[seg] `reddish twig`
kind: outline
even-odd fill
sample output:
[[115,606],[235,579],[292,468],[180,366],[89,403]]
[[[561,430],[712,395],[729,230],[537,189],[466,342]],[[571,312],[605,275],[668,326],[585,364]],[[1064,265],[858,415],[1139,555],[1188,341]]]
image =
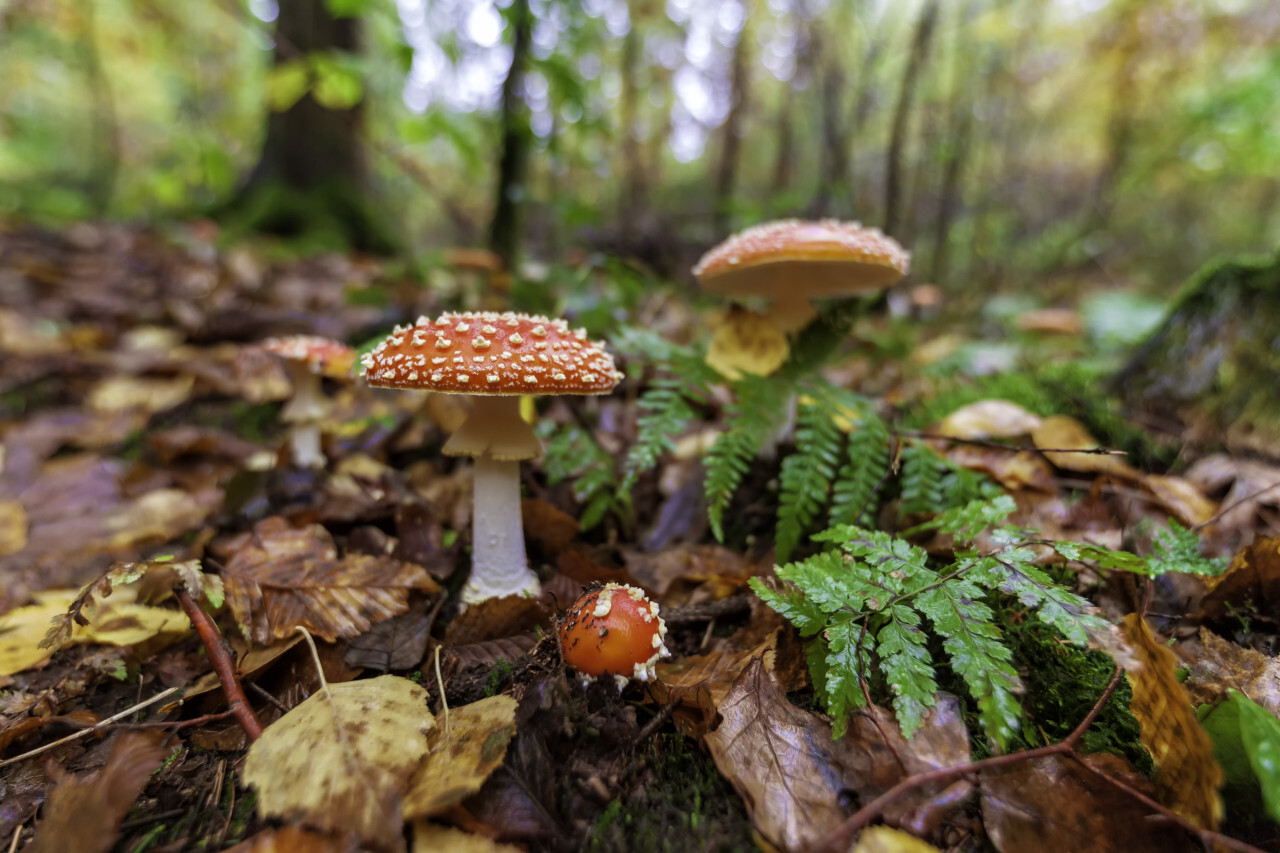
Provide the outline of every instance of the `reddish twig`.
[[199,635],[228,700],[229,709],[251,742],[255,741],[262,735],[262,729],[237,679],[234,663],[221,635],[214,623],[184,587],[178,586],[175,591],[180,604]]
[[959,766],[931,771],[906,778],[857,811],[811,849],[811,853],[835,853],[849,849],[854,836],[883,812],[888,805],[910,791],[937,782],[948,782],[955,778],[1050,756],[1061,755],[1071,757],[1091,772],[1127,792],[1148,807],[1171,819],[1184,829],[1196,835],[1210,847],[1215,843],[1246,853],[1262,853],[1258,849],[1215,832],[1199,828],[1124,783],[1084,763],[1075,751],[1077,744],[1102,711],[1118,686],[1123,670],[1117,666],[1106,688],[1080,723],[1063,741],[1043,747],[989,758]]

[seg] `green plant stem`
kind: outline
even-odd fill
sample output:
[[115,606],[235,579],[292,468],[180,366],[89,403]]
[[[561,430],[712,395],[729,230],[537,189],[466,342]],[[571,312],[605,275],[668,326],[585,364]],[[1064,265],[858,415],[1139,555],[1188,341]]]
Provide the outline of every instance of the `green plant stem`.
[[906,778],[857,811],[811,849],[809,853],[838,853],[849,849],[854,836],[882,813],[887,806],[908,792],[932,783],[950,781],[954,778],[1056,755],[1068,756],[1095,775],[1123,791],[1200,839],[1207,849],[1213,849],[1215,845],[1245,853],[1263,853],[1257,848],[1213,831],[1200,828],[1123,782],[1087,765],[1075,750],[1080,740],[1105,707],[1119,684],[1123,671],[1117,666],[1108,684],[1097,701],[1076,728],[1063,740],[1055,744],[1020,752],[997,756],[966,764],[919,774]]

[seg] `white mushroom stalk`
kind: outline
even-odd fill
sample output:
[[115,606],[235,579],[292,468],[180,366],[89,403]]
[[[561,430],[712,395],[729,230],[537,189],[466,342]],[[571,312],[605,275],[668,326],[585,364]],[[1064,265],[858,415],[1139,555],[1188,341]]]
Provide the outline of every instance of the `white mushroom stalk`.
[[323,394],[321,377],[303,363],[290,362],[286,365],[294,386],[294,395],[281,412],[281,419],[290,425],[289,448],[294,465],[309,468],[324,468],[326,460],[321,448],[321,424],[331,408]]
[[444,454],[474,457],[473,570],[461,596],[467,605],[508,595],[537,595],[540,585],[525,556],[520,500],[519,461],[539,456],[542,447],[528,424],[519,416],[519,397],[529,394],[602,394],[610,392],[621,377],[608,354],[581,331],[571,331],[564,321],[512,313],[483,312],[446,314],[436,320],[421,317],[416,325],[398,328],[364,359],[366,381],[372,386],[470,395],[473,412],[443,447]]

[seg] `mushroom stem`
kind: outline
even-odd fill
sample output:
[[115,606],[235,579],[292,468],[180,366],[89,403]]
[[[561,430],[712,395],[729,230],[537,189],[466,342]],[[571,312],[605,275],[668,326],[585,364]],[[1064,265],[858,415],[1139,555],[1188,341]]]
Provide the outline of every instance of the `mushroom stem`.
[[329,404],[323,394],[321,375],[302,364],[291,364],[287,366],[294,386],[294,396],[281,412],[281,420],[292,425],[289,443],[292,458],[295,465],[308,468],[324,468],[326,460],[321,450],[321,422],[329,410]]
[[489,598],[515,594],[536,596],[540,590],[538,579],[528,566],[522,527],[518,460],[497,460],[487,452],[475,458],[473,521],[473,563],[470,577],[462,593],[464,603],[474,604]]
[[802,288],[795,288],[779,294],[774,300],[766,313],[766,317],[784,334],[791,334],[804,328],[817,316],[817,312],[808,296]]

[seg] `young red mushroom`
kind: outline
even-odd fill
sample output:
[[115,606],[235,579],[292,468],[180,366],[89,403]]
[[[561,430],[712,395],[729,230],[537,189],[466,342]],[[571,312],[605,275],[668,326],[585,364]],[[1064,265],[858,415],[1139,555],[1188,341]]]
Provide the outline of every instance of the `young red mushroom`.
[[657,660],[670,655],[664,644],[666,626],[659,614],[659,605],[647,599],[642,590],[626,585],[608,583],[603,587],[587,591],[567,612],[559,630],[564,661],[585,676],[613,675],[620,689],[631,679],[646,681],[655,679]]
[[372,386],[471,395],[473,411],[443,447],[444,454],[475,458],[473,518],[473,566],[461,598],[468,604],[506,595],[536,595],[541,588],[526,559],[520,506],[519,461],[540,455],[541,443],[519,412],[519,396],[534,394],[608,394],[623,376],[600,344],[588,340],[584,330],[571,331],[564,321],[513,313],[446,313],[436,320],[421,318],[414,326],[400,327],[363,359],[365,380]]
[[268,339],[260,345],[264,350],[282,358],[293,383],[293,397],[281,412],[281,419],[292,426],[289,443],[291,459],[299,467],[322,468],[326,461],[321,448],[321,424],[331,407],[322,390],[322,376],[336,378],[348,376],[354,363],[355,351],[342,343],[318,336],[296,335]]
[[790,334],[806,326],[816,315],[812,299],[842,296],[882,289],[899,280],[908,271],[910,255],[895,241],[878,230],[832,219],[809,221],[790,219],[761,224],[737,233],[706,253],[692,271],[706,291],[737,297],[762,297],[772,301],[767,316],[782,333]]

